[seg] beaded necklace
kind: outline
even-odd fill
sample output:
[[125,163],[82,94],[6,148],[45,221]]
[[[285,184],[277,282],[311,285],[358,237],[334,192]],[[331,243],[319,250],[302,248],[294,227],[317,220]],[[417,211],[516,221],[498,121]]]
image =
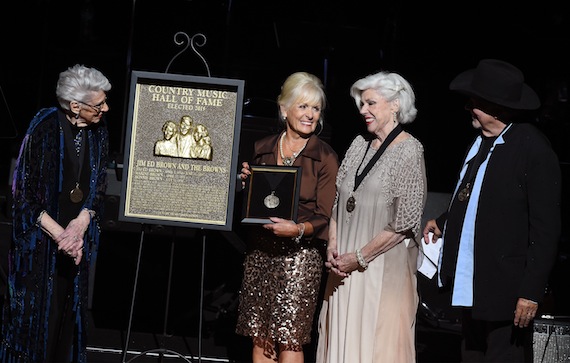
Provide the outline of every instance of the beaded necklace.
[[305,143],[302,148],[298,151],[293,153],[291,157],[286,157],[284,156],[283,147],[283,142],[286,135],[286,132],[284,132],[281,137],[279,143],[279,147],[280,155],[282,159],[284,167],[285,166],[292,166],[294,162],[296,159],[304,149],[306,147],[308,140]]

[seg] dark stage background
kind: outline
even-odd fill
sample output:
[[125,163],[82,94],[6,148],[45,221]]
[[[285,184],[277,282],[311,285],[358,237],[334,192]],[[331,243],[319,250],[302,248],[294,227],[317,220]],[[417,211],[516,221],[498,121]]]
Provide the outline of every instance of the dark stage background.
[[[245,94],[239,160],[248,160],[254,139],[277,130],[275,99],[286,76],[301,69],[318,75],[326,84],[329,106],[325,111],[325,129],[322,135],[342,157],[352,138],[366,129],[348,92],[354,80],[383,69],[399,72],[416,88],[418,118],[406,128],[424,144],[429,187],[431,193],[450,193],[464,153],[474,135],[469,116],[463,109],[463,98],[448,92],[448,84],[458,72],[475,66],[480,58],[500,58],[519,66],[544,103],[534,122],[550,139],[560,159],[564,177],[564,227],[558,263],[552,275],[550,312],[569,316],[570,302],[561,276],[569,276],[568,241],[570,162],[570,126],[568,98],[570,32],[569,15],[560,2],[544,2],[513,6],[478,3],[456,8],[427,3],[321,0],[317,1],[205,0],[59,0],[38,0],[30,2],[11,2],[11,11],[3,11],[0,29],[2,52],[0,59],[0,183],[2,259],[9,240],[9,189],[11,164],[30,120],[39,108],[56,105],[54,91],[58,73],[77,62],[96,67],[109,77],[114,87],[109,96],[110,111],[107,117],[114,160],[122,164],[122,160],[131,70],[164,72],[172,58],[183,48],[174,43],[175,33],[204,34],[208,42],[198,49],[208,63],[212,77],[245,79]],[[148,232],[141,267],[140,315],[135,318],[135,327],[161,331],[172,245],[175,251],[169,330],[195,329],[199,295],[202,259],[205,255],[206,331],[231,326],[244,249],[238,223],[230,233],[207,231],[206,251],[202,250],[202,231],[154,226]],[[125,327],[142,227],[117,222],[119,192],[110,190],[101,250],[97,265],[93,301],[94,317]],[[176,58],[169,69],[170,73],[206,76],[206,66],[189,50]],[[431,281],[419,281],[437,316],[448,318],[451,312],[445,311],[445,295],[439,295]],[[113,188],[120,187],[112,176]],[[238,196],[236,210],[241,211]]]
[[[112,149],[117,155],[122,153],[130,72],[134,70],[164,72],[171,60],[182,48],[174,43],[174,36],[179,30],[191,35],[202,32],[207,38],[206,45],[197,48],[207,61],[213,77],[245,79],[245,98],[244,115],[273,119],[277,110],[274,101],[285,77],[294,71],[305,70],[318,75],[326,84],[329,106],[325,114],[327,127],[324,133],[341,157],[354,136],[366,129],[347,90],[356,79],[383,69],[399,72],[411,82],[417,94],[418,119],[407,128],[425,144],[430,191],[450,192],[455,180],[455,174],[468,144],[474,135],[468,114],[463,110],[463,98],[448,92],[448,84],[457,73],[474,66],[482,58],[499,58],[512,62],[525,72],[528,82],[541,96],[544,106],[535,123],[548,134],[563,163],[570,162],[570,150],[565,146],[569,133],[568,86],[570,57],[566,52],[570,45],[569,16],[559,3],[545,1],[539,5],[510,7],[480,3],[475,7],[464,10],[449,8],[444,12],[430,4],[409,4],[405,2],[385,4],[374,1],[291,1],[279,3],[256,0],[171,0],[166,2],[149,0],[127,1],[95,0],[37,0],[31,3],[14,3],[12,11],[3,13],[0,37],[4,51],[0,61],[2,137],[2,177],[8,178],[8,165],[31,118],[40,107],[55,105],[54,88],[59,73],[72,64],[81,63],[97,67],[114,83],[109,99],[111,110],[108,115]],[[169,73],[207,76],[205,65],[190,49],[175,59]],[[264,130],[276,125],[272,120],[261,119],[257,127]]]

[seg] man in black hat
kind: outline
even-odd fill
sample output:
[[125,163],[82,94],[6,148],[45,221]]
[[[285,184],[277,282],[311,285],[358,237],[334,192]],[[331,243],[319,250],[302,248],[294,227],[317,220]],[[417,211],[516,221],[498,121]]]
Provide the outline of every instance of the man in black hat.
[[427,222],[423,232],[425,243],[436,242],[439,237],[443,238],[443,247],[438,269],[440,285],[451,289],[451,305],[462,309],[462,361],[467,362],[532,362],[532,322],[543,299],[550,272],[555,261],[561,230],[561,174],[558,158],[546,137],[531,124],[518,122],[540,107],[540,101],[536,93],[525,83],[523,73],[511,64],[499,60],[485,59],[480,61],[477,67],[459,74],[450,84],[450,89],[465,95],[469,98],[466,108],[471,116],[473,126],[481,131],[468,151],[448,210],[438,218]]

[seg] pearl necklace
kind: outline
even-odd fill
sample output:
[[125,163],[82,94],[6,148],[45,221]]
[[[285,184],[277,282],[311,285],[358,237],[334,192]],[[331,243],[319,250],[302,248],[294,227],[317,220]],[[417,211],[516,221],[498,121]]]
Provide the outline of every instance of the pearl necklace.
[[284,156],[283,147],[283,142],[286,135],[286,132],[284,132],[281,137],[279,143],[279,147],[280,155],[282,159],[284,167],[285,166],[292,166],[294,162],[296,159],[304,149],[306,147],[308,140],[305,143],[302,148],[298,151],[293,153],[291,157],[286,157]]

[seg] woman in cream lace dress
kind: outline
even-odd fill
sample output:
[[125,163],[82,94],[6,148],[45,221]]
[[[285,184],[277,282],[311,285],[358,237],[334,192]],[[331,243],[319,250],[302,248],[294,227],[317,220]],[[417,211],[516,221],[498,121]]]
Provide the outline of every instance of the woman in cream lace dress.
[[[411,123],[415,118],[417,111],[414,105],[415,95],[409,83],[398,74],[382,72],[357,81],[351,88],[351,93],[366,123],[369,137],[356,136],[341,163],[337,179],[337,195],[329,229],[326,267],[330,270],[323,304],[319,319],[318,363],[415,362],[415,320],[418,303],[416,272],[418,254],[421,247],[419,230],[426,197],[426,180],[423,147],[417,139],[402,129],[401,124]],[[379,159],[373,159],[378,152]]]

